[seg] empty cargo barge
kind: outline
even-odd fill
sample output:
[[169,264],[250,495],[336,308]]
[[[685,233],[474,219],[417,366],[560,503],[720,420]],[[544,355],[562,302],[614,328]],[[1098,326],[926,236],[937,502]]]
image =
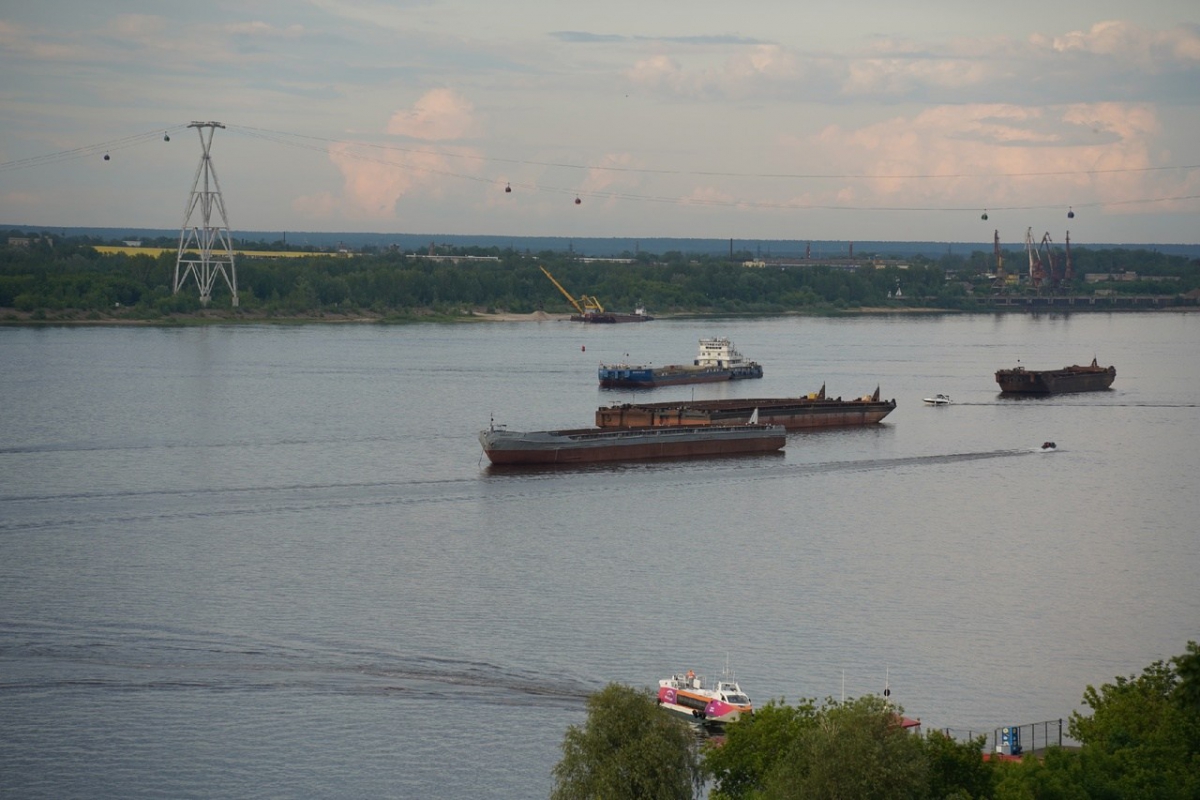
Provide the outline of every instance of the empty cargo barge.
[[624,429],[585,429],[519,432],[494,426],[479,432],[479,440],[490,461],[496,465],[539,464],[576,464],[631,460],[729,455],[778,451],[786,444],[786,432],[782,426],[762,424],[712,425]]

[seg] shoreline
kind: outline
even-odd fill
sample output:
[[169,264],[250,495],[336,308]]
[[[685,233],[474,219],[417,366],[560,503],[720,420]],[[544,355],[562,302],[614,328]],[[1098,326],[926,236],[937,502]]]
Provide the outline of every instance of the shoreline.
[[[267,324],[290,325],[321,324],[381,324],[392,325],[442,323],[535,322],[569,322],[572,315],[568,313],[548,313],[542,310],[526,313],[469,311],[458,314],[441,314],[426,310],[394,315],[370,314],[347,315],[326,313],[290,316],[273,315],[258,311],[206,311],[158,317],[102,316],[97,312],[69,311],[59,312],[62,316],[36,316],[38,312],[20,312],[10,308],[0,308],[0,327],[91,326],[168,327],[220,324]],[[810,317],[896,315],[1040,314],[1162,312],[1197,313],[1200,306],[1172,306],[1168,307],[1115,308],[1048,307],[1044,308],[1020,308],[1004,307],[961,309],[926,307],[866,307],[850,309],[827,309],[756,313],[682,312],[654,315],[659,319],[746,319],[795,316]]]

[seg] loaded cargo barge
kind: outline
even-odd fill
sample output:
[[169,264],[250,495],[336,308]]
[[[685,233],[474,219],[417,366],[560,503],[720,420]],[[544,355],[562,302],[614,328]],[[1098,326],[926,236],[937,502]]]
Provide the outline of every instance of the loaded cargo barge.
[[728,338],[699,339],[698,355],[690,365],[670,365],[656,368],[649,365],[601,364],[598,371],[599,384],[603,388],[652,388],[660,386],[716,382],[732,380],[763,378],[763,369],[761,365],[742,356]]
[[1090,365],[1083,366],[1079,365],[1067,366],[1057,370],[1029,370],[1019,366],[1015,368],[998,370],[995,374],[995,378],[1003,393],[1018,394],[1045,394],[1099,391],[1107,390],[1115,380],[1116,371],[1114,366],[1101,367],[1095,358]]
[[759,422],[783,426],[786,430],[794,430],[867,425],[878,423],[896,408],[896,400],[881,400],[878,387],[873,394],[850,400],[826,399],[824,386],[821,391],[804,397],[759,399],[694,400],[633,404],[617,404],[597,409],[595,422],[599,428],[619,428],[725,425],[745,423],[757,409]]
[[525,432],[509,431],[495,425],[479,433],[479,440],[490,461],[496,465],[537,464],[577,464],[646,459],[718,456],[779,451],[786,444],[786,432],[782,426],[762,424],[743,424],[611,429],[597,428]]

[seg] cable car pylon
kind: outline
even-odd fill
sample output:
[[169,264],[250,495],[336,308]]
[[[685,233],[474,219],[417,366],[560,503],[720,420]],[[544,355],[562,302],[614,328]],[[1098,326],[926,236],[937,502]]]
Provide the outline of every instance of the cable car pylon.
[[202,149],[202,153],[185,211],[175,269],[173,293],[178,293],[190,275],[194,276],[200,292],[200,303],[204,308],[209,304],[214,283],[219,273],[232,293],[232,307],[239,306],[234,256],[227,217],[216,172],[211,160],[210,149],[215,129],[226,127],[218,122],[191,122],[188,127],[197,129]]

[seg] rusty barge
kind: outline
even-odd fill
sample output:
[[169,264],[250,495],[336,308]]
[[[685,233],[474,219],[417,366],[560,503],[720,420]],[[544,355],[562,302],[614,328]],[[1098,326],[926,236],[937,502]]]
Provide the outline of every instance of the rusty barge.
[[599,428],[626,428],[682,426],[733,425],[746,423],[756,411],[759,423],[778,425],[788,430],[797,430],[877,424],[896,408],[896,399],[881,400],[878,386],[873,394],[848,400],[826,398],[824,385],[820,391],[806,396],[787,398],[671,401],[631,404],[617,404],[597,409],[596,424]]
[[998,370],[995,374],[995,378],[1002,392],[1008,394],[1047,394],[1098,391],[1107,390],[1115,380],[1116,371],[1114,366],[1100,367],[1095,357],[1090,365],[1077,365],[1067,366],[1057,370],[1029,370],[1019,366],[1015,368]]

